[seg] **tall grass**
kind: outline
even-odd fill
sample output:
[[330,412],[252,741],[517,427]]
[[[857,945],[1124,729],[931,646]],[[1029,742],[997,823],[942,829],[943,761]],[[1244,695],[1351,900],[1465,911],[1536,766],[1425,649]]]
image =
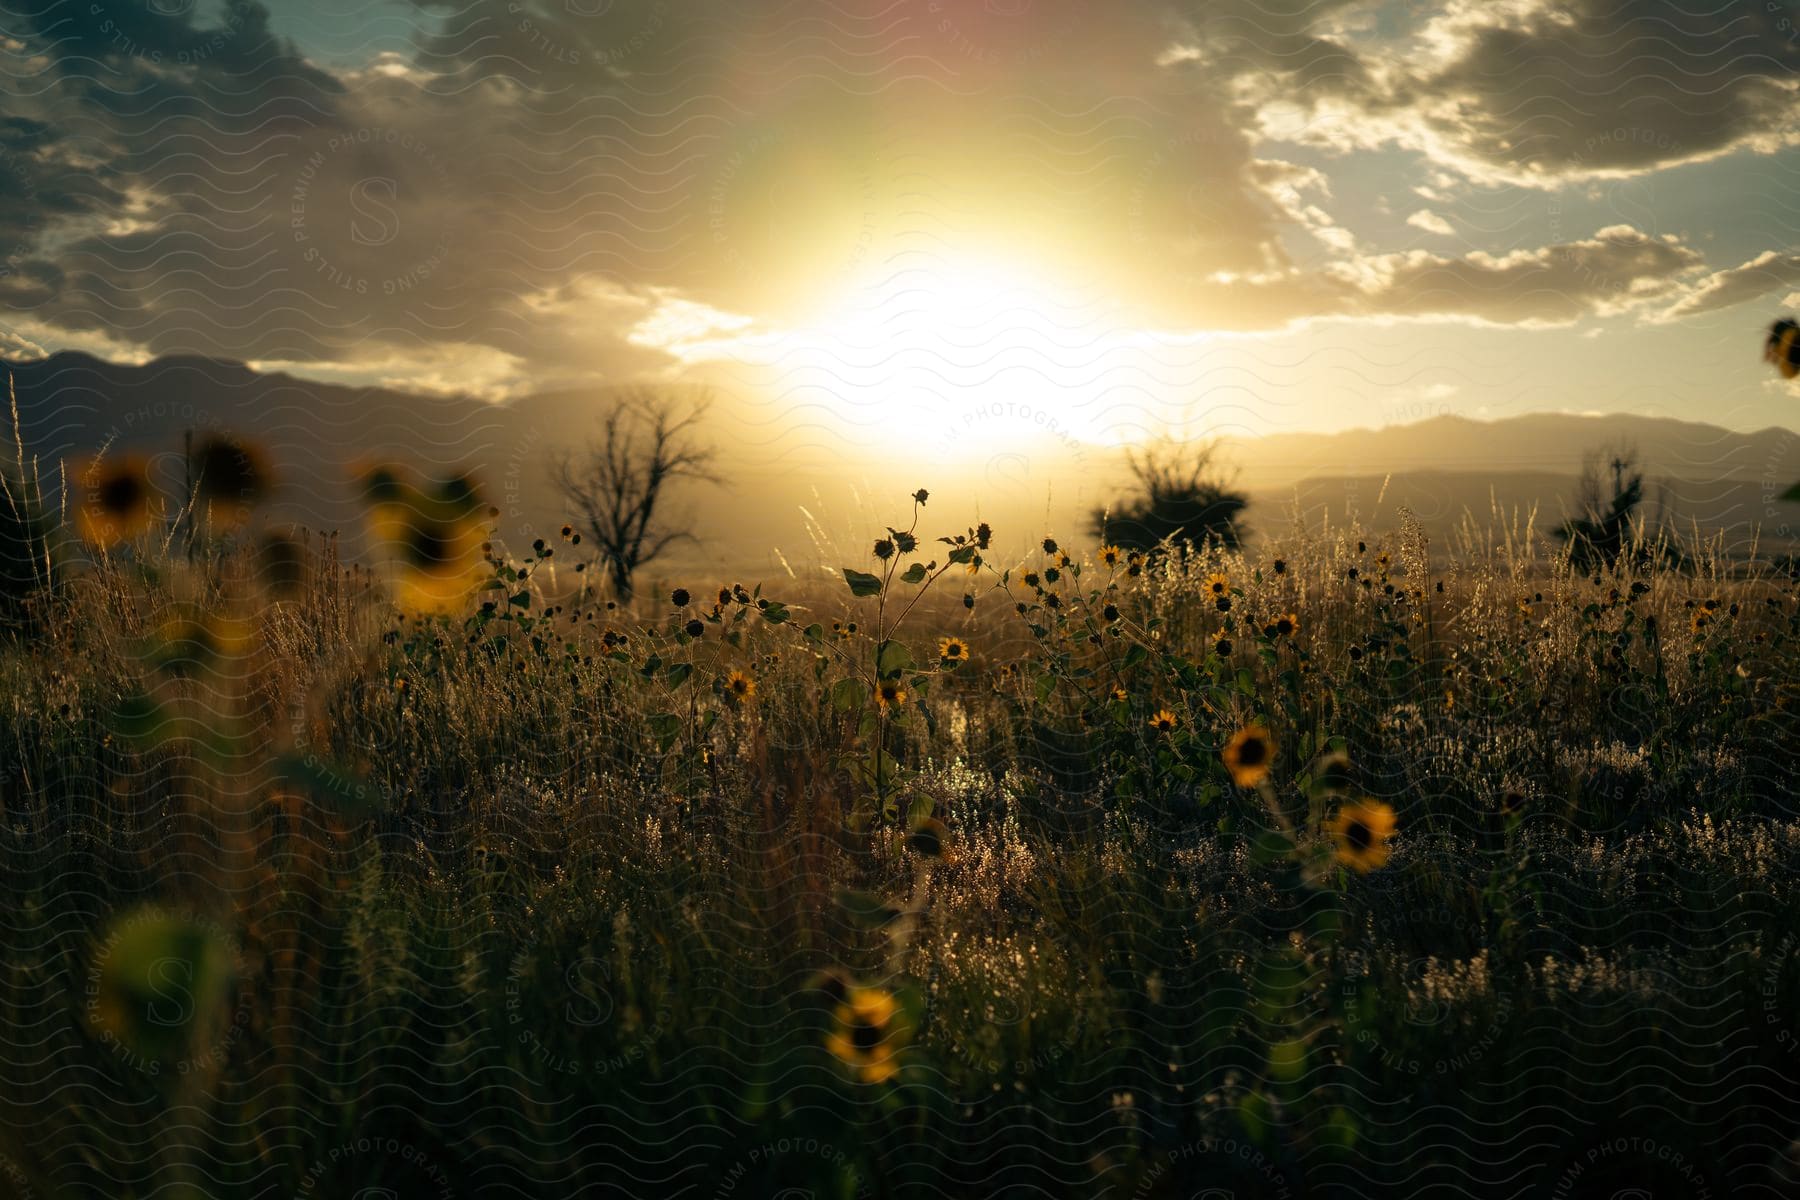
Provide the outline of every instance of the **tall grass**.
[[[940,544],[914,508],[919,545],[779,595],[693,579],[685,607],[659,594],[628,611],[570,583],[571,544],[483,561],[493,585],[446,616],[402,615],[377,577],[309,541],[301,574],[278,585],[251,529],[177,561],[147,541],[88,558],[32,600],[39,626],[0,653],[0,897],[0,1176],[35,1195],[331,1196],[379,1185],[405,1195],[1033,1195],[1352,1194],[1605,1195],[1649,1177],[1704,1195],[1786,1195],[1800,1076],[1800,829],[1793,812],[1795,581],[1688,553],[1689,567],[1580,572],[1533,536],[1504,551],[1430,548],[1416,526],[1300,534],[1253,549],[1104,560],[1096,546],[989,562],[973,530]],[[1384,866],[1354,871],[1331,820],[1363,799],[1391,806],[1399,830]],[[875,1060],[833,1051],[857,989],[892,1000]],[[1276,752],[1266,779],[1244,781],[1221,755],[1244,728],[1265,729]]]

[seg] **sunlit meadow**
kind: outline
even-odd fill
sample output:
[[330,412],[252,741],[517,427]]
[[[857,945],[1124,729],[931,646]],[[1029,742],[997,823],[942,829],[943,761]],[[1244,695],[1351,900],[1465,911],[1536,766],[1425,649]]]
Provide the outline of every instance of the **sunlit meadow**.
[[1540,539],[1501,551],[1430,544],[1416,523],[1301,533],[1239,549],[1126,551],[1067,530],[1037,530],[1024,558],[1000,557],[994,531],[913,494],[810,584],[760,587],[729,579],[657,579],[618,604],[574,526],[525,548],[498,543],[481,480],[359,467],[376,564],[341,563],[331,540],[263,528],[256,509],[273,468],[253,446],[219,439],[190,504],[169,512],[130,460],[88,465],[71,513],[28,526],[40,583],[14,604],[5,657],[3,878],[11,911],[0,953],[0,1163],[12,1195],[209,1196],[671,1195],[1320,1196],[1400,1186],[1408,1194],[1619,1196],[1653,1178],[1690,1196],[1795,1194],[1800,827],[1791,817],[1800,596],[1792,576],[1691,545],[1591,569]]

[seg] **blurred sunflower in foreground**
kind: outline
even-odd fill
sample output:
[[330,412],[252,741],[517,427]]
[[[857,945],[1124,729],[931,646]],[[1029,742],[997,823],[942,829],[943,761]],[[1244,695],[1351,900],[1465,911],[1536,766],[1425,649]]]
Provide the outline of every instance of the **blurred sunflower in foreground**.
[[135,539],[153,526],[157,518],[155,493],[150,483],[147,460],[140,455],[127,455],[115,460],[93,459],[77,472],[82,494],[76,512],[77,529],[83,541],[94,547],[108,547]]
[[1774,365],[1785,379],[1793,379],[1800,375],[1800,324],[1791,318],[1781,318],[1771,325],[1765,349],[1765,360]]
[[418,483],[399,467],[376,465],[363,469],[357,476],[358,492],[367,509],[370,532],[394,563],[396,599],[404,609],[432,613],[449,613],[458,610],[483,577],[482,565],[489,532],[483,518],[486,512],[478,483],[467,473],[433,483]]
[[826,1038],[826,1045],[833,1055],[853,1068],[860,1079],[868,1083],[883,1083],[898,1071],[896,1057],[903,1039],[895,1019],[900,1009],[892,993],[880,987],[848,986],[833,1011],[833,1026]]
[[1341,864],[1360,873],[1366,873],[1385,866],[1390,856],[1389,840],[1396,830],[1396,817],[1390,805],[1376,801],[1367,800],[1342,806],[1326,826],[1336,843],[1335,858]]
[[1222,752],[1222,758],[1235,784],[1242,788],[1254,787],[1268,775],[1273,762],[1275,752],[1273,740],[1266,729],[1253,725],[1240,730],[1227,743]]
[[255,507],[264,501],[273,490],[274,474],[266,454],[251,442],[225,435],[210,435],[200,440],[189,452],[188,469],[196,509],[207,511],[214,519],[226,524],[241,524]]

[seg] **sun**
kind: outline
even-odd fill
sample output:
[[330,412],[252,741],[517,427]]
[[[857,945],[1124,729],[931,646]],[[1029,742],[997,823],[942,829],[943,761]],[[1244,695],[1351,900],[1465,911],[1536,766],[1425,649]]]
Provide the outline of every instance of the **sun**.
[[690,348],[699,355],[757,366],[768,374],[763,385],[825,407],[856,440],[873,448],[903,446],[946,463],[977,464],[1008,453],[1042,453],[1045,447],[1111,447],[1127,443],[1141,431],[1146,379],[1144,364],[1161,336],[1135,327],[1133,315],[1112,299],[1021,263],[962,258],[951,260],[906,255],[820,298],[804,315],[778,330],[746,330]]

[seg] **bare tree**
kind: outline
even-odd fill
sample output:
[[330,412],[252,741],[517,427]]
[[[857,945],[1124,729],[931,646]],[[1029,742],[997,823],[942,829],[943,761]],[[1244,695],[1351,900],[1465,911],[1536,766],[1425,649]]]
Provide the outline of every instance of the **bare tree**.
[[716,452],[697,437],[697,428],[711,403],[705,396],[688,406],[653,388],[625,391],[601,425],[599,436],[580,454],[560,456],[553,464],[554,480],[586,533],[601,551],[617,598],[629,602],[634,592],[634,575],[674,544],[695,537],[683,523],[666,519],[666,498],[671,485],[684,480],[717,482],[711,468]]

